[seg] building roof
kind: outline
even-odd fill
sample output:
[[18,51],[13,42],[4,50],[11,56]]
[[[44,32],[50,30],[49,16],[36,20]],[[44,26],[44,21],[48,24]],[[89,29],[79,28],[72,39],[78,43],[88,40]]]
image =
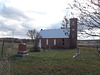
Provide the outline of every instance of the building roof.
[[41,30],[40,33],[39,33],[41,38],[69,38],[69,33],[70,33],[68,29],[50,29],[48,30]]

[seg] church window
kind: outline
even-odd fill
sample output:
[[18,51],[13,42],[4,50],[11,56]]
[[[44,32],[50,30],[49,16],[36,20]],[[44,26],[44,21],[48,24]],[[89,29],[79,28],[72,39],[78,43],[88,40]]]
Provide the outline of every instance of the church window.
[[56,39],[54,39],[54,45],[56,45]]
[[48,39],[46,39],[46,45],[48,45]]
[[64,45],[64,39],[62,39],[62,45]]

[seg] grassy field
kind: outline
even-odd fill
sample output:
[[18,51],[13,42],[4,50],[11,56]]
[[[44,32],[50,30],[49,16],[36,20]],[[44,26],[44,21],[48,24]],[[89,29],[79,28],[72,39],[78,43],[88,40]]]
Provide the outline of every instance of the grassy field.
[[80,55],[75,57],[76,58],[72,58],[73,56],[77,51],[77,49],[54,49],[43,52],[31,52],[27,53],[30,55],[27,57],[17,57],[15,56],[17,52],[17,50],[16,50],[18,46],[15,46],[9,53],[9,63],[5,63],[9,65],[6,67],[10,67],[7,69],[9,69],[6,73],[2,73],[2,75],[4,74],[5,75],[100,75],[100,57],[97,55],[96,50],[95,48],[89,49],[85,48],[84,50],[82,47],[81,51],[81,54]]

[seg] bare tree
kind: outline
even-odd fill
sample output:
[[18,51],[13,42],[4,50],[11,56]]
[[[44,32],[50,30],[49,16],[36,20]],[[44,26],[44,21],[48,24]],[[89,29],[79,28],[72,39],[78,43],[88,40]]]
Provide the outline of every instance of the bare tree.
[[63,22],[62,20],[62,27],[60,28],[67,28],[68,22],[68,20],[65,15]]
[[34,46],[29,50],[32,52],[40,52],[40,48],[38,46],[38,40],[39,34],[37,30],[35,29],[31,30],[28,30],[27,35],[28,36],[31,38]]
[[31,30],[28,30],[27,35],[28,36],[32,39],[33,45],[35,43],[36,45],[36,41],[39,35],[38,31],[35,29]]
[[[71,11],[71,15],[74,16],[78,15],[77,16],[79,21],[78,22],[78,34],[86,34],[88,36],[95,36],[100,37],[100,31],[99,33],[100,27],[100,0],[74,0],[74,2],[70,4],[71,3],[66,4],[70,7],[68,8],[74,11]],[[75,13],[76,12],[78,13]]]

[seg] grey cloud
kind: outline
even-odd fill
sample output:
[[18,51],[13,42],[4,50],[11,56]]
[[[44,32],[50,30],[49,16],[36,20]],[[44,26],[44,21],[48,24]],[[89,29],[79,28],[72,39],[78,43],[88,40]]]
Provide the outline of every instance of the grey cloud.
[[5,24],[3,19],[2,21],[1,19],[0,24],[0,30],[5,30],[3,31],[7,30],[11,30],[13,29],[9,29],[11,28]]
[[[8,7],[3,4],[3,6],[4,7],[0,8],[0,16],[4,18],[2,19],[0,19],[0,32],[4,32],[5,33],[6,31],[7,35],[10,35],[11,37],[12,33],[13,30],[15,32],[13,33],[17,36],[21,36],[19,37],[25,36],[25,35],[27,31],[27,27],[28,29],[32,27],[26,25],[30,24],[30,21],[33,20],[25,15],[24,14],[23,12],[17,9],[12,7]],[[18,22],[10,24],[7,24],[7,20],[8,21],[11,20],[21,21],[22,24],[19,24]],[[9,34],[9,30],[11,33],[11,34]],[[5,36],[3,33],[2,36]],[[22,29],[19,28],[20,26],[21,28]],[[1,38],[1,34],[0,36]]]
[[27,30],[32,28],[32,24],[31,24],[28,22],[24,22],[20,25],[22,25],[26,31],[27,28]]
[[2,26],[0,26],[0,31],[6,31],[4,32],[9,31],[15,31],[16,29],[15,30],[16,27],[4,25]]
[[7,20],[1,20],[0,23],[0,30],[3,31],[15,31],[19,29],[19,27],[17,27],[21,25],[14,24],[10,24],[10,25],[5,22]]
[[22,11],[12,7],[8,7],[4,5],[3,6],[3,7],[0,12],[0,15],[6,18],[11,19],[17,20],[20,21],[22,19],[31,19],[25,15],[24,14]]
[[[17,24],[8,24],[6,23],[6,19],[2,20],[0,20],[0,32],[3,32],[8,34],[6,35],[2,33],[0,36],[1,38],[1,35],[4,36],[4,37],[9,35],[10,36],[12,36],[12,31],[14,31],[14,34],[17,38],[17,36],[20,37],[27,37],[26,34],[28,30],[32,28],[31,24],[30,23],[30,22],[21,21],[23,22],[19,25],[20,24],[15,23]],[[18,27],[20,26],[21,28]],[[9,22],[9,19],[8,20]],[[9,33],[10,31],[10,34]]]

